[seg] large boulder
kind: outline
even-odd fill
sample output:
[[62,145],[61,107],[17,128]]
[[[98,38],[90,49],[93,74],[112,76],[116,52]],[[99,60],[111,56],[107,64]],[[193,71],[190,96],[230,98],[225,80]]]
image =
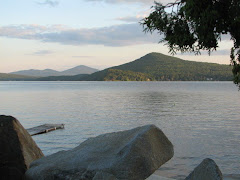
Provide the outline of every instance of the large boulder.
[[88,139],[72,150],[66,151],[62,151],[35,161],[30,165],[30,169],[26,173],[26,179],[50,180],[51,179],[69,179],[73,180],[78,179],[91,180],[89,179],[98,180],[113,180],[122,179],[141,180],[145,179],[163,164],[173,157],[174,152],[172,143],[168,139],[160,129],[153,125],[146,125],[146,126],[135,128],[131,130],[105,134],[92,138]]
[[203,160],[189,175],[189,176],[186,177],[185,180],[221,180],[223,179],[222,174],[219,168],[216,163],[211,159],[207,158]]
[[18,120],[11,116],[0,115],[0,174],[1,180],[6,179],[6,180],[17,179],[22,179],[25,172],[28,168],[31,162],[42,157],[43,155],[42,151],[38,147],[32,138],[19,122]]

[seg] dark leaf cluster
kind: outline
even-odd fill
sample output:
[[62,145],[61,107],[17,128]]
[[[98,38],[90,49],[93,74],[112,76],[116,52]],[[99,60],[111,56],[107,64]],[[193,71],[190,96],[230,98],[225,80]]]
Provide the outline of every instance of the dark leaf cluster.
[[147,17],[143,19],[141,23],[143,26],[145,32],[150,32],[157,31],[161,35],[163,35],[160,42],[166,42],[169,48],[170,53],[174,54],[178,51],[183,52],[193,52],[199,55],[201,50],[206,50],[209,52],[216,50],[223,34],[229,34],[234,44],[231,54],[231,64],[233,67],[234,82],[240,85],[240,53],[239,49],[240,47],[240,0],[178,0],[173,3],[170,3],[166,5],[156,2],[152,13]]

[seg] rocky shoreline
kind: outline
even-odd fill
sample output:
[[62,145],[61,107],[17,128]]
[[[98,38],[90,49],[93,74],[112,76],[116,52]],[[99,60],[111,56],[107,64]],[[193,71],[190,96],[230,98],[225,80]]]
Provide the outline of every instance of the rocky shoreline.
[[[81,180],[142,180],[155,180],[159,179],[166,180],[170,179],[162,177],[152,174],[174,156],[174,148],[172,144],[161,130],[154,125],[147,125],[129,130],[104,134],[88,139],[75,148],[67,151],[61,151],[45,157],[40,149],[29,134],[19,122],[17,119],[11,116],[0,115],[0,175],[1,179],[11,180],[15,179],[44,180],[62,179]],[[222,180],[222,174],[216,163],[211,159],[206,158],[184,180]]]

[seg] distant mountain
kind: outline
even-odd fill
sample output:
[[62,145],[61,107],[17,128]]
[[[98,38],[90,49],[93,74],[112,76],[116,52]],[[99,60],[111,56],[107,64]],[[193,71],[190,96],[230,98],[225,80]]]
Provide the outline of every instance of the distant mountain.
[[[183,60],[175,57],[164,55],[160,53],[150,53],[136,60],[122,65],[109,68],[102,71],[96,72],[90,75],[84,77],[80,80],[93,81],[105,81],[109,73],[109,69],[113,69],[125,71],[137,72],[144,73],[146,77],[150,77],[152,80],[163,81],[204,81],[208,80],[219,81],[225,81],[232,80],[232,76],[231,67],[227,65],[222,65],[213,63],[209,63],[189,61]],[[117,76],[117,74],[114,75]]]
[[79,66],[77,66],[75,67],[61,72],[61,75],[65,75],[67,76],[71,75],[86,74],[91,74],[100,70],[92,68],[91,68],[87,66],[81,65]]
[[12,74],[20,75],[31,76],[39,77],[52,76],[56,76],[61,75],[61,73],[57,71],[51,69],[39,70],[32,69],[28,70],[23,70],[9,73]]
[[10,74],[4,73],[0,73],[0,81],[17,81],[30,80],[34,80],[35,78],[36,77],[26,76],[20,75]]
[[81,65],[64,71],[58,71],[50,69],[40,70],[31,69],[29,70],[25,70],[13,72],[9,73],[11,74],[21,75],[30,76],[40,77],[55,76],[69,76],[81,74],[89,74],[99,71],[96,69]]

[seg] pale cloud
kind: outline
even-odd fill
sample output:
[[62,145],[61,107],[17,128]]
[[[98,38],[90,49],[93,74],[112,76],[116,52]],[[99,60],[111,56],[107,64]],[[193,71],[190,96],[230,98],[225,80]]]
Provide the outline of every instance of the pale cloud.
[[25,25],[12,25],[0,27],[0,36],[16,38],[25,39],[36,39],[38,34],[42,34],[52,32],[57,32],[55,33],[69,29],[66,26],[62,25],[40,26],[42,25],[31,24]]
[[52,54],[53,52],[54,51],[44,50],[39,50],[41,51],[37,51],[29,55],[31,55],[42,56]]
[[45,2],[37,2],[37,4],[43,5],[47,5],[51,7],[55,7],[59,5],[59,1],[54,0],[56,1],[50,0],[45,0]]
[[149,10],[143,10],[138,12],[137,15],[133,16],[129,16],[119,17],[114,20],[116,20],[125,22],[130,23],[136,23],[141,22],[141,19],[142,21],[145,17],[149,16],[150,12],[151,14],[151,9],[147,9]]
[[116,18],[116,20],[125,22],[129,23],[128,22],[132,23],[133,22],[137,23],[135,22],[139,22],[145,17],[143,16],[125,16],[127,17],[122,17]]
[[132,24],[128,24],[116,25],[108,27],[95,28],[87,29],[88,28],[82,29],[77,29],[67,28],[63,26],[58,25],[52,26],[25,25],[12,26],[8,26],[0,27],[0,36],[5,37],[11,38],[26,39],[39,40],[43,42],[53,42],[62,44],[67,45],[93,45],[116,46],[114,47],[120,46],[137,45],[142,44],[157,43],[159,39],[159,35],[155,33],[153,34],[145,34],[142,30],[144,29],[137,23]]
[[94,56],[72,56],[72,58],[92,58],[96,56]]
[[139,13],[135,16],[131,16],[119,17],[114,20],[116,20],[125,22],[130,23],[134,23],[132,22],[137,23],[141,21],[141,20],[148,16],[150,16],[148,15],[152,12],[151,11],[149,8],[148,10],[146,10],[138,12]]

